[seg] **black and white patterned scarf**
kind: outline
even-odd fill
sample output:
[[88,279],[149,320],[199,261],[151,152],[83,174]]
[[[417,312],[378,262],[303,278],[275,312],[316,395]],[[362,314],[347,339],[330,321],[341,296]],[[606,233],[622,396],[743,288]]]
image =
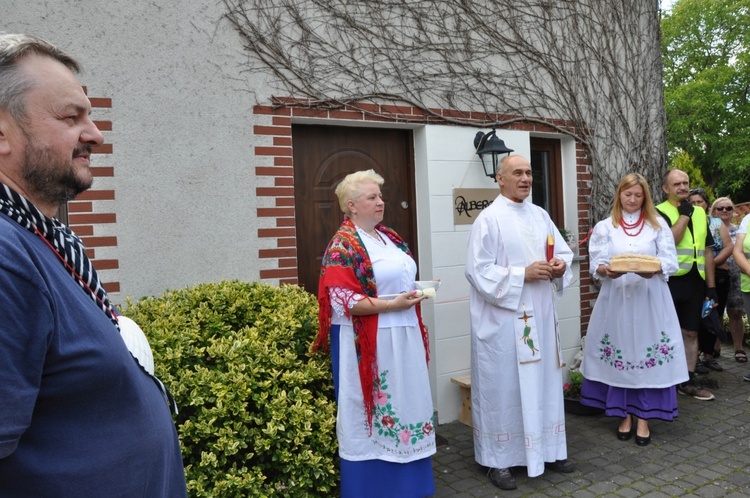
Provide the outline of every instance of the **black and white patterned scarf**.
[[[116,311],[112,306],[105,290],[102,285],[97,273],[85,252],[85,246],[72,230],[58,220],[46,216],[32,203],[0,181],[0,212],[7,216],[27,230],[41,237],[57,255],[69,273],[84,291],[96,304],[112,322],[119,334],[120,330]],[[177,414],[177,408],[173,398],[161,381],[154,375],[146,370],[134,355],[133,357],[136,362],[145,373],[151,377],[160,389],[168,405]]]
[[115,312],[96,272],[85,252],[85,246],[72,230],[56,219],[50,218],[43,214],[36,206],[7,186],[0,182],[0,211],[30,232],[39,235],[51,246],[64,264],[67,270],[80,286],[115,325],[119,332],[119,326]]

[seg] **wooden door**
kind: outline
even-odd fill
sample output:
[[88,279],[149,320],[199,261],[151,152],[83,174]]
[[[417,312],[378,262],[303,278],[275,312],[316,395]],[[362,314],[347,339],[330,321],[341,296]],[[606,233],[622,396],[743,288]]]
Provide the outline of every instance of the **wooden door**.
[[336,186],[347,174],[361,170],[373,169],[384,178],[385,182],[381,188],[385,203],[384,224],[394,229],[405,240],[416,257],[417,245],[412,131],[406,130],[307,125],[292,125],[298,276],[300,285],[310,292],[316,293],[323,254],[331,238],[343,220],[343,215],[334,192]]

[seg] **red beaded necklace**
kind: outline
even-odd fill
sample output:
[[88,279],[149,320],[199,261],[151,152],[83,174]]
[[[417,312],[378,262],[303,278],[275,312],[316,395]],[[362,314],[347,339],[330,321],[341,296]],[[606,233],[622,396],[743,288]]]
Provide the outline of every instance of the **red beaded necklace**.
[[[642,210],[637,220],[633,224],[629,224],[624,221],[624,217],[621,217],[619,225],[623,228],[624,233],[629,236],[632,237],[638,236],[642,231],[645,225],[644,211]],[[628,230],[632,230],[638,228],[637,233],[629,233]]]

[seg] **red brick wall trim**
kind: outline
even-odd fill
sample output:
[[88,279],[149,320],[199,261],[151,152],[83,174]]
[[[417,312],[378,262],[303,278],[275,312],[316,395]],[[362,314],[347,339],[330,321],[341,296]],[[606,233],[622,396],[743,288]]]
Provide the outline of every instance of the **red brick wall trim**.
[[91,170],[95,177],[114,177],[114,167],[92,167]]
[[578,235],[579,247],[579,253],[582,258],[579,268],[580,278],[581,336],[585,335],[598,290],[589,272],[588,245],[589,236],[592,230],[590,211],[591,184],[593,177],[591,170],[591,161],[583,146],[577,142],[576,147],[576,177],[578,197],[578,223],[579,231]]
[[88,214],[82,214],[78,215],[74,214],[69,214],[69,222],[71,225],[76,224],[95,224],[116,223],[116,213],[90,213]]
[[[508,115],[447,109],[433,109],[425,110],[407,105],[379,104],[350,102],[345,104],[313,101],[306,99],[273,97],[271,105],[256,105],[253,110],[258,124],[253,127],[256,158],[261,162],[254,170],[259,180],[256,189],[256,196],[271,202],[260,202],[265,207],[257,209],[257,214],[264,228],[259,228],[257,234],[260,239],[276,239],[276,249],[264,245],[257,255],[262,260],[270,260],[276,269],[260,270],[260,280],[274,280],[281,284],[297,284],[296,239],[294,212],[294,192],[293,145],[291,141],[292,117],[311,117],[335,120],[455,124],[484,126],[494,124],[501,129],[523,130],[541,133],[562,133],[576,137],[577,128],[573,122],[556,119],[531,119]],[[579,240],[585,241],[590,228],[589,203],[592,176],[588,157],[583,146],[576,143],[576,169],[577,175]],[[588,273],[587,243],[582,242],[580,253],[584,258],[581,262],[581,328],[585,331],[593,304],[596,289]]]
[[112,269],[119,269],[119,260],[115,259],[98,259],[96,262],[97,271]]
[[[92,226],[88,225],[86,226],[80,226],[76,227],[75,232],[79,237],[89,236],[93,235],[94,230]],[[91,258],[90,254],[89,257]]]
[[87,190],[76,197],[76,201],[85,200],[115,200],[115,194],[114,190]]
[[[71,228],[82,240],[87,247],[86,252],[100,276],[103,285],[108,293],[120,293],[120,283],[116,281],[116,271],[120,267],[118,258],[112,255],[116,254],[117,242],[117,237],[112,235],[113,229],[117,222],[116,213],[112,212],[111,204],[106,202],[115,200],[115,189],[95,189],[84,192],[68,203],[68,223]],[[95,120],[97,126],[105,135],[105,143],[100,146],[93,147],[94,163],[100,159],[96,156],[104,154],[110,155],[114,153],[113,143],[107,143],[107,133],[113,130],[113,124],[109,119]],[[110,165],[91,167],[94,178],[111,178],[115,176],[115,167]],[[112,108],[112,98],[88,97],[93,108],[107,109]],[[106,255],[106,259],[97,257],[96,248],[103,248],[101,254]],[[107,227],[106,236],[99,235],[100,229]],[[111,161],[111,157],[105,160]]]
[[93,211],[93,202],[87,202],[71,201],[68,205],[68,213],[89,213]]
[[111,98],[101,98],[89,97],[89,99],[93,108],[112,108],[112,102]]
[[272,279],[283,278],[294,279],[294,283],[297,283],[297,272],[296,268],[290,268],[286,269],[282,269],[260,270],[260,279]]
[[112,247],[117,245],[117,238],[112,236],[104,236],[100,237],[93,236],[89,237],[80,237],[86,246],[90,248],[103,247]]
[[108,294],[112,294],[119,293],[120,291],[120,283],[118,282],[104,282],[103,285]]
[[96,154],[112,154],[113,149],[111,144],[103,143],[105,144],[100,145],[96,145],[92,146],[92,152]]

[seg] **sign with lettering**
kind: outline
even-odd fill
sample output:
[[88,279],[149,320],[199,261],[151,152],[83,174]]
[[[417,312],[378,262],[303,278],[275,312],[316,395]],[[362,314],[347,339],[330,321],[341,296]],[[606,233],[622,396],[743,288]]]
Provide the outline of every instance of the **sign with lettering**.
[[472,224],[477,215],[485,208],[491,204],[500,193],[499,187],[494,188],[462,188],[453,190],[453,204],[454,224],[461,225]]

